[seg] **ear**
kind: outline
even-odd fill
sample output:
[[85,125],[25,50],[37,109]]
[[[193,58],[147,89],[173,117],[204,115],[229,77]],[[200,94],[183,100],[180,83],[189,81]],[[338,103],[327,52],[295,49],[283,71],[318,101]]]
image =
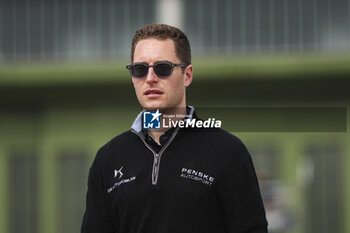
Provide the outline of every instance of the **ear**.
[[193,69],[192,65],[188,65],[185,69],[184,73],[185,79],[185,83],[184,81],[185,87],[187,87],[191,84],[193,77]]

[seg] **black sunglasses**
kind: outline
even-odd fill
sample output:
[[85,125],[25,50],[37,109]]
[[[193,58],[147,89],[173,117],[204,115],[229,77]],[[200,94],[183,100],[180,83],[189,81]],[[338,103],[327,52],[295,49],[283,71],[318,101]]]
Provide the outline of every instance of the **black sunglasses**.
[[160,78],[166,78],[170,77],[173,71],[173,68],[178,66],[182,67],[186,67],[187,65],[183,63],[174,64],[174,63],[163,61],[165,62],[158,62],[153,65],[149,65],[145,63],[134,63],[130,65],[125,66],[130,72],[133,77],[141,79],[148,75],[149,67],[153,67],[155,74]]

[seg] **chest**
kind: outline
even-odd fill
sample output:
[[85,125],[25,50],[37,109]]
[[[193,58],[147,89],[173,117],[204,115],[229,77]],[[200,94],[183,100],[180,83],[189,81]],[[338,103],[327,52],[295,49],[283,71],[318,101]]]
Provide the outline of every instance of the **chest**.
[[124,205],[128,203],[137,203],[141,205],[145,202],[150,202],[150,199],[155,199],[156,201],[169,203],[169,199],[175,202],[179,201],[193,204],[198,203],[206,202],[215,198],[215,189],[217,181],[219,177],[218,165],[214,155],[210,152],[204,153],[193,148],[184,150],[184,149],[177,147],[177,149],[170,148],[161,154],[158,154],[146,148],[136,153],[132,152],[122,155],[118,155],[118,158],[106,168],[105,173],[106,180],[105,180],[107,196],[110,201],[117,205]]

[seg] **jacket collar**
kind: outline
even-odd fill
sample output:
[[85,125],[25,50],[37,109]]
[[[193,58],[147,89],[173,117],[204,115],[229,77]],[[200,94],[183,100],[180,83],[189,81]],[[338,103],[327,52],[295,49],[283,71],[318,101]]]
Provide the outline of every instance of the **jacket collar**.
[[[144,110],[140,112],[134,121],[131,127],[132,130],[139,134],[141,131],[142,133],[142,122],[143,114]],[[195,113],[194,112],[195,110],[193,106],[187,106],[189,118],[185,119],[186,120],[192,120],[193,117]]]

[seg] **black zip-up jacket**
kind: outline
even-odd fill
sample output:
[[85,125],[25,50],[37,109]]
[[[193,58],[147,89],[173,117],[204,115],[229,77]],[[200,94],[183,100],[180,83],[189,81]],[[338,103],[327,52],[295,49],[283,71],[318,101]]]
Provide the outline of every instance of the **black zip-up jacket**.
[[221,129],[184,129],[176,128],[171,137],[157,154],[147,142],[141,130],[137,125],[141,125],[140,114],[134,124],[132,129],[114,138],[99,150],[90,169],[85,213],[82,225],[82,233],[248,233],[267,233],[267,222],[255,172],[251,158],[246,148],[238,138]]

